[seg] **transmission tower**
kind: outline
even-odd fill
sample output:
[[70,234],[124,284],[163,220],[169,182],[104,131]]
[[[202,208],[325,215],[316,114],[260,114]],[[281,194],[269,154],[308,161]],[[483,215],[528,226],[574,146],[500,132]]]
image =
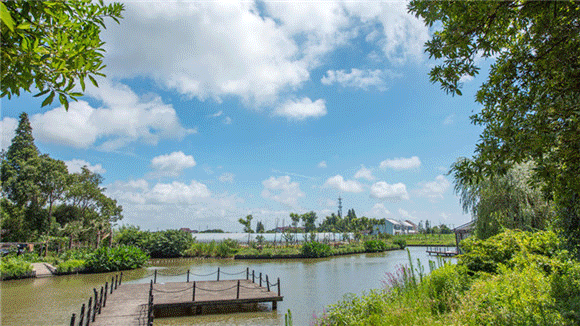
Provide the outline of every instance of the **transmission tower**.
[[338,215],[340,219],[342,216],[342,200],[340,196],[339,195],[338,202],[339,202],[338,209]]

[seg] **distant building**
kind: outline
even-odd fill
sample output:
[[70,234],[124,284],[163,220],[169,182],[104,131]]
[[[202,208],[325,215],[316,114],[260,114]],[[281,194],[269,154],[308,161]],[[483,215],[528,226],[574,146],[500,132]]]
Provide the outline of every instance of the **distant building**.
[[411,234],[416,233],[416,225],[407,221],[399,221],[392,219],[384,219],[384,223],[382,224],[375,225],[371,234],[381,234],[383,233],[392,235],[405,234]]
[[418,225],[417,225],[411,221],[410,220],[406,220],[404,221],[411,225],[412,225],[412,230],[413,232],[411,233],[418,233]]
[[474,220],[473,220],[465,224],[459,226],[453,229],[454,233],[455,233],[456,243],[457,252],[461,252],[460,251],[459,243],[464,239],[468,237],[473,233],[475,226],[476,221]]
[[180,231],[182,231],[190,233],[198,233],[198,230],[192,230],[189,228],[180,228]]

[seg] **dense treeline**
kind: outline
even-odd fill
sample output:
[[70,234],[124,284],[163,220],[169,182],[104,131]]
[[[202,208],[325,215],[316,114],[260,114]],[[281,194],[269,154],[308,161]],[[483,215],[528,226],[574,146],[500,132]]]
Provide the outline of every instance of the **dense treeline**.
[[57,242],[70,248],[75,244],[89,245],[97,247],[105,240],[111,242],[111,233],[113,224],[122,218],[122,208],[117,201],[106,196],[101,186],[103,179],[99,174],[91,172],[85,166],[80,173],[69,173],[64,161],[53,159],[47,154],[41,154],[35,145],[29,120],[26,113],[22,113],[12,142],[8,150],[2,153],[1,173],[2,189],[0,225],[3,233],[1,238],[6,242]]

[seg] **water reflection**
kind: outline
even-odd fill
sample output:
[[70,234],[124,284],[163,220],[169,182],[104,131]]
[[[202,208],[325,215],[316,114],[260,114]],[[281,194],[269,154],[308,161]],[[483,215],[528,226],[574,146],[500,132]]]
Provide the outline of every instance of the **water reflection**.
[[[215,272],[219,266],[223,272],[234,273],[242,271],[248,268],[269,275],[273,283],[279,277],[281,281],[281,293],[284,297],[284,301],[278,303],[278,311],[269,311],[270,304],[265,304],[256,311],[249,312],[170,318],[157,318],[154,325],[284,325],[284,313],[291,309],[295,325],[308,325],[312,319],[313,314],[320,315],[325,307],[336,302],[349,292],[359,294],[374,288],[380,288],[386,272],[394,272],[396,266],[409,263],[406,249],[382,253],[350,255],[324,259],[284,260],[273,261],[265,260],[201,259],[191,259],[156,261],[154,265],[147,268],[124,272],[123,283],[142,283],[149,282],[155,269],[164,268],[158,275],[157,282],[168,282],[185,281],[187,269],[196,274],[206,274]],[[67,325],[73,312],[78,312],[82,303],[86,303],[94,287],[99,288],[115,273],[60,276],[48,278],[7,281],[1,283],[1,325]],[[424,247],[412,247],[410,251],[415,265],[418,258],[428,273],[428,260],[436,259],[427,255]],[[213,279],[214,275],[208,277],[191,277],[191,282],[195,279],[204,280]]]

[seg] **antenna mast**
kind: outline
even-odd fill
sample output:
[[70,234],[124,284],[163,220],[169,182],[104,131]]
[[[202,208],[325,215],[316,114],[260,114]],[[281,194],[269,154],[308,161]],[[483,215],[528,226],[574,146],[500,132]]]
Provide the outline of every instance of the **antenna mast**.
[[338,215],[341,219],[342,215],[342,200],[340,196],[339,195],[338,202],[339,200],[338,211]]

